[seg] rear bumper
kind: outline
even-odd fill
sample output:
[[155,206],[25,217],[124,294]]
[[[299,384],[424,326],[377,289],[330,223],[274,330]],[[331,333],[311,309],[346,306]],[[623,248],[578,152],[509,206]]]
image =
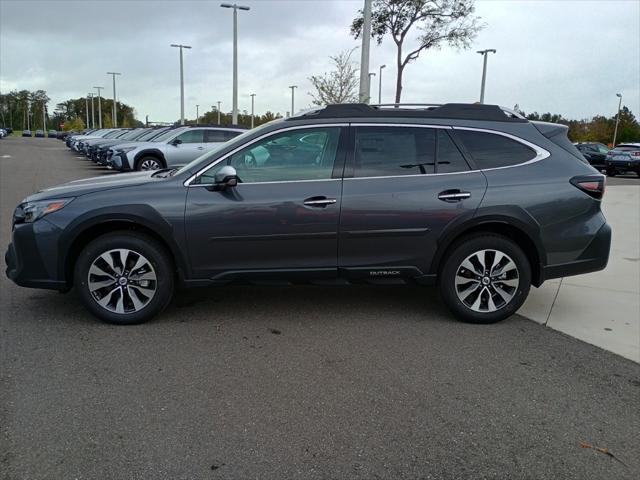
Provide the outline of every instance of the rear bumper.
[[550,265],[543,267],[542,280],[578,275],[602,270],[607,267],[610,252],[611,238],[611,228],[606,222],[594,237],[590,244],[583,252],[577,260],[562,264]]
[[634,160],[606,160],[606,167],[608,170],[612,170],[620,172],[632,171],[633,172],[640,172],[640,161]]

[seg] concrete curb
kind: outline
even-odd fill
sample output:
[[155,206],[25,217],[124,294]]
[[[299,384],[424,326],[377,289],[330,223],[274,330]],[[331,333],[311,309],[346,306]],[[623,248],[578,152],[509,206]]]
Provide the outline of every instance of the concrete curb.
[[518,313],[534,321],[640,363],[640,186],[612,186],[606,191],[603,206],[604,213],[613,230],[611,253],[607,268],[603,271],[590,274],[548,281],[538,289],[533,288],[528,299]]

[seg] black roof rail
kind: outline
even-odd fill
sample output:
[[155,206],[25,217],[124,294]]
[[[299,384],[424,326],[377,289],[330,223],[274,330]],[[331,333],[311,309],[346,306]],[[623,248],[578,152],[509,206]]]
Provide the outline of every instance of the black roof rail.
[[476,120],[508,122],[529,122],[524,117],[510,110],[496,105],[455,103],[441,104],[393,104],[371,105],[357,103],[359,104],[334,104],[300,113],[285,120],[291,120],[313,118],[383,117],[409,118],[426,118]]

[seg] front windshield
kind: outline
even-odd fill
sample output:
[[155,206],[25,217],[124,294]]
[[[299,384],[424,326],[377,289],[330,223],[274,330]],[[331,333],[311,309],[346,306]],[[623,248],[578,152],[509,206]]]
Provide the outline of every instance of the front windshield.
[[157,137],[165,133],[166,133],[167,129],[152,129],[151,131],[147,132],[138,139],[140,141],[150,141],[156,137]]
[[177,170],[174,174],[179,174],[196,168],[201,162],[204,166],[209,159],[217,152],[223,148],[240,146],[246,138],[263,130],[270,126],[275,122],[280,122],[283,120],[277,119],[250,130],[248,130],[228,141],[220,144],[215,149],[211,150],[187,164]]
[[152,140],[154,142],[160,142],[168,139],[179,133],[180,133],[188,128],[189,127],[179,127],[181,128],[171,129],[169,130],[165,133],[157,137]]
[[141,133],[141,131],[136,129],[128,132],[125,134],[117,138],[122,139],[128,140],[130,139],[134,139],[138,137]]

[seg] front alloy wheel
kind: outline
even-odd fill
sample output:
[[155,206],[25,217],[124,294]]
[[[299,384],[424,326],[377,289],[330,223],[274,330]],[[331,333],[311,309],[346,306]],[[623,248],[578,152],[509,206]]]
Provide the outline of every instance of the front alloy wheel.
[[157,170],[162,168],[161,162],[157,159],[153,157],[146,157],[141,160],[138,165],[138,170],[142,171],[147,170]]
[[156,294],[157,284],[157,276],[149,260],[140,253],[127,249],[108,250],[93,261],[89,270],[87,281],[89,290],[98,305],[112,313],[121,314],[138,312],[147,306]]
[[97,317],[106,322],[118,324],[133,324],[145,322],[161,312],[169,303],[173,294],[175,269],[169,251],[157,240],[141,232],[129,231],[121,231],[103,235],[89,243],[79,255],[74,271],[74,286],[86,308]]

